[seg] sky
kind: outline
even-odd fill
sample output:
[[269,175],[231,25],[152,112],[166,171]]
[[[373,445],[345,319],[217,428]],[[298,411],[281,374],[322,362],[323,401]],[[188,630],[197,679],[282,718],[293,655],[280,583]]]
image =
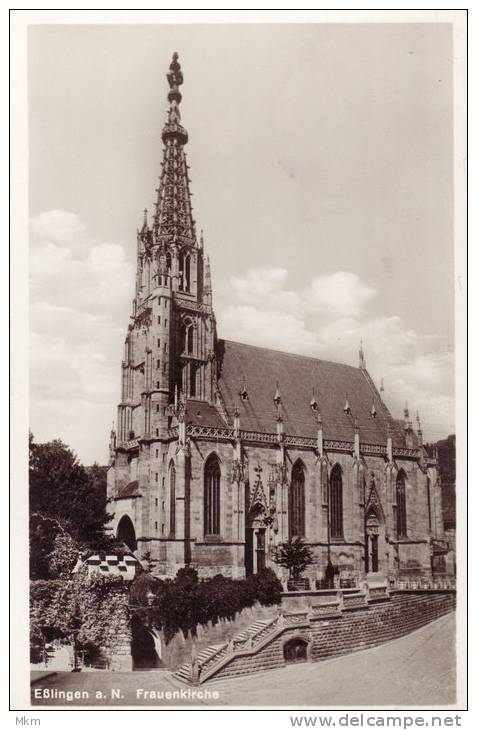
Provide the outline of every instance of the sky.
[[407,400],[413,418],[418,409],[426,441],[445,437],[454,430],[454,376],[452,36],[450,24],[378,24],[124,25],[38,25],[29,27],[28,62],[30,245],[30,426],[37,442],[61,437],[86,464],[107,462],[109,432],[120,396],[120,365],[134,288],[136,235],[144,207],[152,209],[162,156],[161,129],[167,113],[167,71],[173,51],[178,51],[184,75],[182,120],[189,133],[188,155],[194,213],[211,261],[215,309],[220,337],[357,365],[361,337],[369,371],[378,385],[383,377],[385,401],[398,418]]

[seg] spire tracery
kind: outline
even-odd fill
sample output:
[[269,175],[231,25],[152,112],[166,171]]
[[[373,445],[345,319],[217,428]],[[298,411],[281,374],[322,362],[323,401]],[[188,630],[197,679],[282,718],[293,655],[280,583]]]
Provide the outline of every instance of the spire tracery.
[[188,140],[187,130],[181,125],[180,103],[182,99],[182,95],[179,89],[183,82],[183,76],[178,59],[178,54],[174,52],[167,77],[170,88],[168,94],[169,107],[167,115],[167,119],[162,131],[162,139],[164,143],[164,152],[159,183],[157,190],[156,212],[154,218],[154,233],[156,242],[162,245],[169,243],[176,243],[196,246],[196,237],[195,222],[192,216],[190,181],[184,146]]

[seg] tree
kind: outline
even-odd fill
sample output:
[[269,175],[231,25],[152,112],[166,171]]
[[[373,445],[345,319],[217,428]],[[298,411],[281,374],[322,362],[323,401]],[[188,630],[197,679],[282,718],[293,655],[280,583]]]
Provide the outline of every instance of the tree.
[[291,538],[286,542],[281,543],[276,547],[273,558],[274,562],[279,565],[283,566],[289,570],[290,577],[293,579],[299,579],[304,570],[313,561],[313,554],[311,548],[299,537]]
[[106,479],[105,470],[97,465],[86,469],[81,465],[73,451],[59,440],[41,444],[36,444],[30,433],[29,455],[30,537],[30,575],[32,579],[51,579],[66,576],[74,565],[80,553],[88,549],[103,550],[113,548],[113,542],[103,529],[112,517],[106,513]]
[[29,540],[30,556],[30,579],[35,580],[44,580],[62,578],[68,578],[80,555],[82,547],[61,525],[57,520],[39,513],[32,513],[30,517],[30,536]]

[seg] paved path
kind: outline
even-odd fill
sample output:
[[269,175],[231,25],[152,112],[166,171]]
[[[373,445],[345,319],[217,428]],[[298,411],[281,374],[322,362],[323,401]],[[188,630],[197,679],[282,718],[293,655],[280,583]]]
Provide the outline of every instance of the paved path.
[[[96,672],[61,672],[41,680],[41,674],[32,672],[32,679],[38,680],[32,687],[32,704],[69,706],[84,705],[146,705],[151,706],[170,705],[333,706],[375,706],[450,705],[455,703],[455,614],[451,613],[409,635],[378,647],[322,662],[297,664],[271,671],[251,674],[244,677],[207,683],[198,688],[186,688],[165,671],[120,673]],[[35,690],[83,691],[88,693],[87,697],[77,699],[33,698]],[[184,697],[161,694],[182,690]],[[184,696],[196,690],[209,695]],[[212,692],[218,693],[218,699],[210,698]],[[121,697],[111,695],[112,689],[119,693]],[[148,692],[156,692],[156,696],[144,694]],[[138,697],[137,690],[142,690],[143,694]]]

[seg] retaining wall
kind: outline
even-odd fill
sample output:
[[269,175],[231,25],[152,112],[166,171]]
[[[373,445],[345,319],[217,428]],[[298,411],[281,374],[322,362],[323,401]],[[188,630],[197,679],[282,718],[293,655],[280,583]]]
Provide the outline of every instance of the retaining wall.
[[389,600],[370,604],[367,608],[345,611],[332,618],[323,619],[314,617],[296,626],[286,626],[280,633],[262,648],[245,654],[234,656],[213,675],[213,680],[246,674],[285,666],[283,646],[292,637],[299,636],[310,643],[308,655],[313,662],[376,646],[409,633],[455,609],[455,591],[396,591],[391,594]]

